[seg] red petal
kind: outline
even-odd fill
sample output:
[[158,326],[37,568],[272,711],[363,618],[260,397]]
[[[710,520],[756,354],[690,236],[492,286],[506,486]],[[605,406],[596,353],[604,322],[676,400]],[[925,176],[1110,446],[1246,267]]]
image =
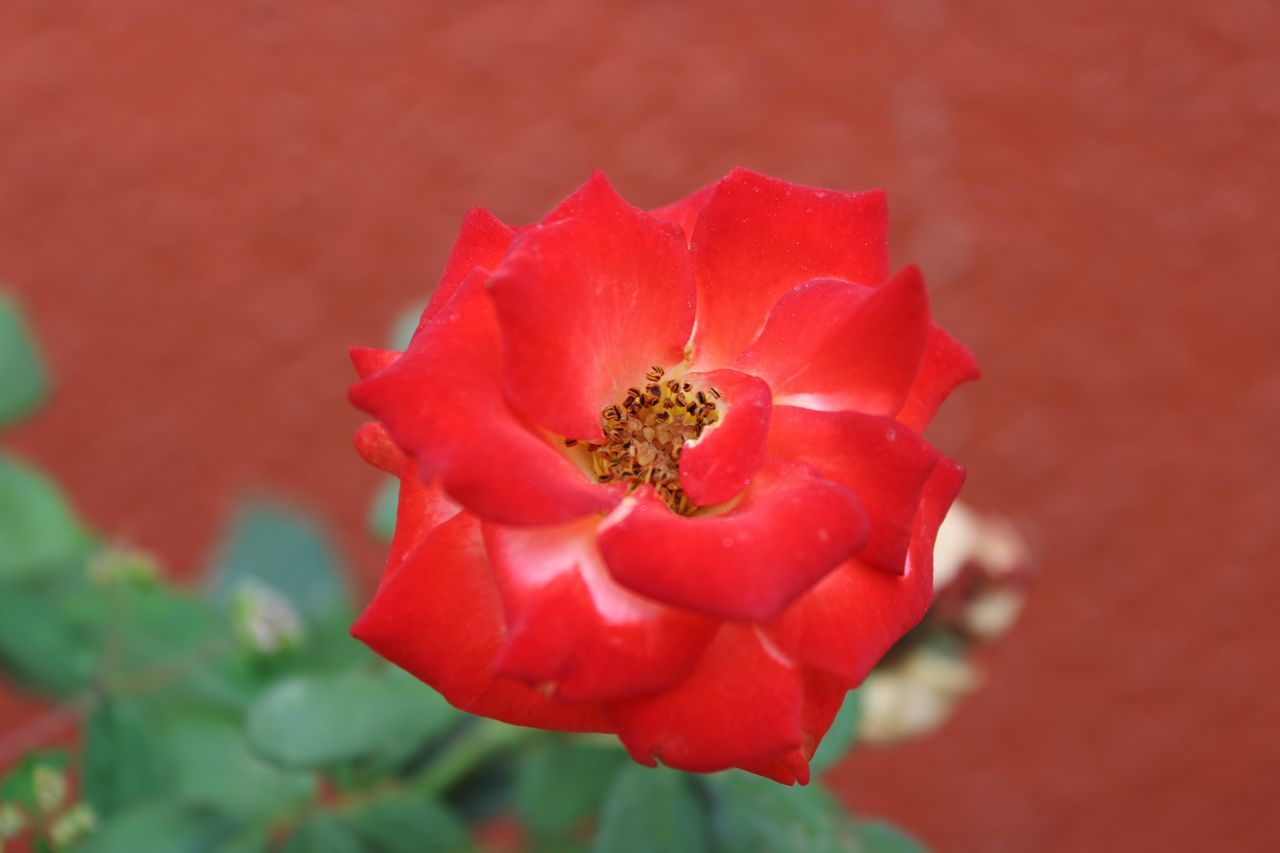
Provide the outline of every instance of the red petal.
[[922,433],[943,401],[960,384],[978,379],[981,373],[975,358],[969,350],[941,328],[934,326],[930,332],[918,373],[903,405],[896,418],[918,432]]
[[866,533],[865,517],[856,496],[844,487],[815,477],[804,467],[772,462],[766,465],[738,505],[724,514],[685,518],[670,511],[648,486],[624,501],[600,527],[599,545],[610,572],[617,581],[642,595],[693,611],[732,620],[766,621],[775,615],[861,546]]
[[932,598],[932,554],[937,528],[963,482],[963,470],[948,458],[940,457],[927,484],[916,520],[905,576],[892,575],[851,559],[780,615],[767,629],[768,636],[785,652],[800,661],[842,677],[850,685],[859,684],[891,646],[922,619]]
[[352,402],[381,420],[399,445],[418,459],[424,482],[439,476],[451,497],[489,520],[514,524],[554,524],[610,509],[622,494],[617,487],[605,488],[591,481],[559,451],[529,429],[507,406],[500,392],[498,330],[492,307],[482,287],[484,272],[477,272],[463,285],[448,306],[417,334],[407,353],[394,364],[352,388]]
[[448,497],[438,479],[426,486],[418,479],[418,464],[396,445],[382,424],[368,421],[356,432],[355,443],[358,451],[367,462],[397,477],[400,482],[397,504],[397,516],[387,566],[387,572],[399,566],[405,555],[416,547],[430,531],[459,512],[461,507]]
[[839,678],[811,668],[803,668],[804,702],[801,718],[801,727],[804,736],[802,746],[782,755],[758,763],[741,765],[743,769],[785,784],[808,784],[810,777],[809,761],[836,717],[849,689]]
[[459,513],[462,508],[448,496],[438,479],[425,486],[418,478],[417,464],[412,460],[406,458],[401,472],[397,506],[397,516],[388,558],[387,569],[380,584],[434,529]]
[[425,326],[447,304],[475,268],[493,270],[500,264],[515,236],[515,231],[482,208],[474,208],[466,214],[445,266],[444,272],[420,320],[419,329]]
[[918,271],[909,266],[882,287],[874,288],[831,280],[811,281],[786,294],[774,308],[758,340],[733,363],[767,380],[778,402],[825,410],[855,410],[875,414],[894,415],[899,411],[918,372],[931,325],[927,295]]
[[402,354],[396,351],[365,347],[351,347],[348,352],[359,379],[365,379],[396,361]]
[[937,458],[937,452],[916,433],[890,418],[851,412],[821,412],[789,406],[776,406],[769,438],[769,456],[807,463],[827,479],[847,487],[860,497],[869,523],[869,533],[858,557],[865,562],[890,573],[902,574],[923,489]]
[[533,685],[554,684],[554,698],[567,702],[601,701],[627,698],[668,688],[689,674],[719,625],[715,621],[650,602],[620,587],[607,574],[595,543],[597,521],[589,520],[560,528],[524,529],[485,525],[485,541],[501,591],[508,630],[507,643],[496,664],[498,672]]
[[569,438],[603,441],[599,413],[604,406],[621,400],[628,386],[641,382],[650,365],[670,367],[681,362],[693,323],[695,291],[689,253],[683,236],[676,224],[651,217],[622,200],[599,174],[570,199],[575,215],[522,232],[489,284],[502,331],[504,376],[507,395],[516,408],[543,426]]
[[716,181],[701,188],[673,203],[650,211],[653,216],[674,221],[681,225],[687,240],[692,241],[693,234],[698,216],[717,185]]
[[810,778],[809,761],[801,748],[791,750],[779,757],[774,757],[752,762],[744,762],[738,766],[745,771],[759,775],[788,786],[796,784],[807,785]]
[[755,630],[748,626],[725,624],[692,674],[675,688],[653,696],[605,705],[607,713],[617,727],[619,738],[636,761],[653,766],[656,759],[673,768],[697,772],[715,771],[737,766],[756,766],[798,748],[803,743],[802,718],[804,689],[800,673],[775,652],[767,648]]
[[835,278],[876,286],[888,276],[887,213],[884,192],[847,193],[802,186],[737,168],[717,184],[696,222],[692,243],[698,290],[698,318],[695,341],[695,358],[698,365],[724,366],[757,337],[771,308],[782,295],[803,283],[818,278]]
[[830,728],[849,692],[849,685],[838,677],[817,669],[805,668],[804,673],[806,692],[806,700],[802,720],[802,726],[806,736],[803,751],[806,761],[814,755],[821,741]]
[[388,473],[399,476],[406,460],[405,454],[395,443],[382,424],[375,422],[366,422],[358,428],[353,438],[353,442],[358,453],[369,464]]
[[389,571],[372,602],[353,626],[351,633],[379,654],[436,688],[454,705],[464,710],[515,724],[578,731],[610,731],[611,725],[595,705],[564,706],[517,682],[493,676],[492,664],[503,643],[502,611],[498,593],[486,559],[477,518],[464,511],[433,530],[394,570]]
[[732,370],[724,369],[704,374],[691,374],[684,377],[702,388],[715,387],[722,395],[716,404],[721,413],[720,421],[700,438],[682,447],[679,465],[680,482],[692,502],[701,506],[713,506],[728,501],[748,486],[764,461],[772,404],[769,386],[761,379]]

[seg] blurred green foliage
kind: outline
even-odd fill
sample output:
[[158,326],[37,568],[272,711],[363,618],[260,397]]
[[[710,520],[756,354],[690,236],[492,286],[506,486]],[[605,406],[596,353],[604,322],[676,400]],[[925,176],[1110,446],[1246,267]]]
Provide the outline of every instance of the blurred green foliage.
[[[89,530],[54,484],[36,470],[0,452],[0,671],[13,683],[59,704],[30,723],[0,736],[0,847],[16,842],[29,850],[79,849],[99,853],[297,851],[383,853],[476,850],[470,825],[499,813],[517,815],[531,849],[541,851],[721,851],[864,850],[903,853],[921,848],[883,823],[854,823],[817,783],[795,789],[737,772],[705,777],[634,765],[612,738],[544,733],[471,717],[449,706],[437,693],[367,652],[346,633],[355,609],[345,582],[347,573],[320,524],[287,507],[258,499],[240,507],[216,549],[203,589],[183,590],[166,583],[149,555],[112,545]],[[12,302],[0,300],[0,421],[27,413],[44,395],[44,374]],[[817,769],[836,762],[854,741],[859,714],[854,694],[815,759]],[[394,483],[379,496],[374,532],[390,537],[396,502]],[[82,734],[77,750],[42,748],[79,722]],[[417,313],[397,333],[406,339]]]
[[47,373],[32,337],[27,330],[23,316],[17,302],[0,291],[0,428],[15,422],[31,413],[44,399],[47,393]]

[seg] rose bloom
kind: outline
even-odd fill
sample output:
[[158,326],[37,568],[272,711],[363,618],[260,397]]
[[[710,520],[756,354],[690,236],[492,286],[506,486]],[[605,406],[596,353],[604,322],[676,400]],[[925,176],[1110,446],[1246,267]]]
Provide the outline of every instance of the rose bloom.
[[512,229],[481,209],[468,213],[434,295],[405,354],[357,347],[352,401],[376,419],[359,430],[355,444],[365,459],[402,480],[397,523],[386,574],[352,633],[386,658],[424,680],[460,709],[516,724],[562,730],[616,733],[635,760],[697,772],[739,767],[786,783],[808,780],[808,762],[843,701],[893,643],[920,620],[930,603],[934,536],[964,474],[919,435],[953,387],[978,375],[971,353],[932,322],[922,277],[913,267],[889,276],[885,194],[824,191],[737,170],[675,204],[648,213],[626,203],[599,173],[534,226]]

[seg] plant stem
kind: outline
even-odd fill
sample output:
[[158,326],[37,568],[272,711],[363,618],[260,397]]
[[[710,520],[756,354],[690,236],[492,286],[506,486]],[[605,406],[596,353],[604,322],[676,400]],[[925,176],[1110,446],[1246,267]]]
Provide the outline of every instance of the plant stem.
[[506,724],[486,719],[479,721],[459,739],[452,744],[425,769],[412,784],[413,788],[429,796],[435,797],[447,790],[479,766],[520,741],[537,735],[538,730]]

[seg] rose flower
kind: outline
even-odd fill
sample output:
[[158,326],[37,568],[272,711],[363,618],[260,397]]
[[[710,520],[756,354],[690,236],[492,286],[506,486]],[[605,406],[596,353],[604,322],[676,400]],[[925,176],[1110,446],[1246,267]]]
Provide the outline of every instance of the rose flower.
[[819,190],[739,170],[667,208],[646,212],[628,205],[599,173],[535,225],[513,230],[482,210],[470,211],[411,343],[404,354],[356,347],[353,402],[374,417],[355,437],[362,456],[402,480],[397,523],[386,574],[352,633],[378,653],[429,683],[460,709],[518,725],[616,734],[635,760],[697,772],[739,767],[787,783],[808,781],[808,761],[842,703],[892,644],[921,619],[930,602],[934,534],[964,479],[962,470],[919,436],[949,391],[978,374],[971,353],[932,322],[922,276],[912,267],[889,277],[885,195]]

